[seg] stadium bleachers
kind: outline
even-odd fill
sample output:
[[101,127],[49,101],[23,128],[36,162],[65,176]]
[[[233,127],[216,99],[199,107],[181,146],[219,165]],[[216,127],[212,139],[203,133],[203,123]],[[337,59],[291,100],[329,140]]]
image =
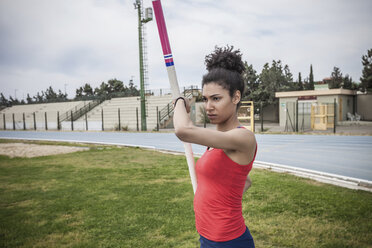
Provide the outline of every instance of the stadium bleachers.
[[[35,104],[17,105],[3,109],[0,113],[0,129],[23,129],[25,124],[25,129],[34,129],[34,125],[36,124],[36,129],[46,129],[46,125],[45,116],[47,119],[47,125],[48,129],[57,129],[57,112],[61,115],[66,112],[73,110],[88,103],[92,101],[73,101],[69,102],[63,102],[51,103]],[[14,128],[13,125],[13,114],[14,116]],[[22,120],[24,115],[25,121]]]
[[[141,116],[140,97],[130,97],[114,98],[103,102],[72,123],[70,119],[61,123],[62,130],[86,130],[88,125],[88,130],[102,130],[102,110],[103,112],[103,124],[104,130],[119,130],[119,108],[120,110],[120,125],[122,130],[137,130],[137,125],[141,131]],[[19,130],[24,129],[31,130],[35,128],[35,124],[37,130],[58,130],[57,115],[58,112],[60,117],[67,112],[77,110],[93,101],[75,101],[73,102],[63,102],[55,103],[35,104],[17,105],[3,109],[0,113],[0,129],[5,129],[10,130],[14,129]],[[147,124],[147,130],[154,130],[157,126],[157,116],[156,107],[159,111],[173,100],[170,94],[161,96],[146,96]],[[138,125],[137,122],[137,108],[138,110]]]
[[[110,100],[106,100],[91,111],[87,113],[88,130],[102,130],[102,111],[103,113],[104,130],[119,130],[119,108],[120,110],[120,125],[122,130],[137,130],[137,108],[138,110],[138,126],[141,131],[141,116],[140,97],[125,97],[121,98],[113,98]],[[146,120],[147,124],[147,130],[151,131],[157,127],[157,118],[156,107],[160,110],[172,101],[171,95],[167,95],[163,96],[146,96],[147,116]],[[77,125],[81,126],[85,125],[85,116],[84,116],[77,120]],[[79,125],[78,122],[83,123]]]

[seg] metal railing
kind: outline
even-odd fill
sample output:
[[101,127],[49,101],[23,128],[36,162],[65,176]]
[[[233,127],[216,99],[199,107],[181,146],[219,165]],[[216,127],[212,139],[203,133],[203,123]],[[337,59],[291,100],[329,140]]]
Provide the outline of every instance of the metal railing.
[[105,98],[100,98],[102,99],[97,99],[92,101],[87,104],[85,102],[80,104],[69,110],[65,113],[60,116],[59,118],[58,125],[60,126],[63,121],[74,121],[78,119],[94,108],[100,104],[104,101],[105,101]]
[[[171,101],[164,107],[159,111],[159,121],[161,127],[167,119],[168,120],[171,116],[172,116],[174,111],[174,107],[172,101]],[[192,86],[188,88],[184,88],[183,95],[184,97],[189,98],[196,96],[196,94],[199,94],[199,90],[198,87],[196,87]]]

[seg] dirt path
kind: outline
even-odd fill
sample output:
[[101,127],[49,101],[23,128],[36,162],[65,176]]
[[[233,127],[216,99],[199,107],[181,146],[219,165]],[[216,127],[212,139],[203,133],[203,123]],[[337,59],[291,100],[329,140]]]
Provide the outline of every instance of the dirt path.
[[0,155],[5,155],[11,157],[34,157],[52,155],[70,153],[78,151],[82,151],[89,150],[89,148],[81,147],[62,146],[54,145],[38,145],[34,144],[14,143],[2,143],[0,146]]

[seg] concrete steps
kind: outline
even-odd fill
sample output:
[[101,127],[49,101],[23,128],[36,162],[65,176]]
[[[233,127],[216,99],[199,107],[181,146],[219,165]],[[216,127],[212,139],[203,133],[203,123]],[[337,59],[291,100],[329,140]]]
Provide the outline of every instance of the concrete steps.
[[[140,97],[126,97],[122,98],[114,98],[110,100],[105,101],[89,112],[88,112],[86,117],[88,122],[102,123],[102,111],[103,115],[104,130],[118,130],[119,124],[119,108],[120,110],[120,126],[126,130],[137,130],[137,109],[138,111],[138,127],[141,128],[141,118]],[[156,106],[159,110],[168,104],[172,101],[172,97],[169,95],[164,96],[146,96],[147,106],[147,116],[146,120],[147,124],[147,130],[151,131],[155,129],[157,125],[157,119]],[[84,116],[77,120],[81,122],[85,121],[85,116]]]

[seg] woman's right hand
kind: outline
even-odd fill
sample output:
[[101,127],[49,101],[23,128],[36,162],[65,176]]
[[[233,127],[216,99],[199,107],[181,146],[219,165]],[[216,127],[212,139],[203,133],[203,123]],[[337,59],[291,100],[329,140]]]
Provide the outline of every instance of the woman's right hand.
[[[178,104],[182,104],[187,107],[186,108],[187,113],[190,113],[191,107],[190,108],[190,103],[188,99],[189,98],[182,97],[182,99],[177,100],[177,106]],[[175,103],[176,99],[173,99],[173,106]]]

